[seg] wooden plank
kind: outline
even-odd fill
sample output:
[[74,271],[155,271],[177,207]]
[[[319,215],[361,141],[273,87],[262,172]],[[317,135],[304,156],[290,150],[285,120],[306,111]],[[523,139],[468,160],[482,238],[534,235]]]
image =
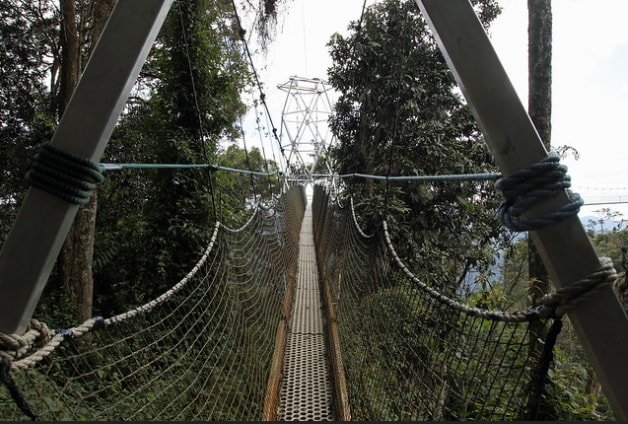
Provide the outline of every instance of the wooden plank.
[[[107,24],[51,141],[52,146],[95,161],[100,159],[134,83],[171,5],[174,0],[119,0],[114,8]],[[0,331],[7,333],[23,333],[36,306],[62,245],[76,214],[78,207],[36,188],[30,188],[0,254]]]
[[[547,153],[528,115],[516,93],[488,37],[468,0],[416,0],[433,33],[477,120],[504,175],[509,175],[546,157]],[[628,354],[628,319],[611,287],[607,287],[571,311],[568,315],[580,337],[618,419],[628,419],[628,367],[624,366]],[[559,288],[567,286],[592,273],[599,265],[599,260],[578,217],[572,217],[560,223],[531,233],[534,242],[538,246],[553,283]],[[531,210],[529,216],[538,216],[569,202],[566,191]]]

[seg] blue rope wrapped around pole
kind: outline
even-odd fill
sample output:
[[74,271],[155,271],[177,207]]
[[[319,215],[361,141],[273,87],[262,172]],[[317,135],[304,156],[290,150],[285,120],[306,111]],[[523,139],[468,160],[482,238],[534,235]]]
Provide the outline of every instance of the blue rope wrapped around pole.
[[504,200],[499,207],[498,211],[500,219],[505,226],[514,231],[526,231],[537,230],[549,225],[555,224],[569,217],[577,215],[584,202],[580,195],[567,190],[570,201],[557,210],[540,217],[528,218],[523,218],[524,213],[538,203],[555,196],[558,192],[567,189],[571,186],[571,179],[567,174],[567,166],[560,164],[560,156],[554,152],[550,152],[547,157],[539,162],[500,179],[496,183],[496,187],[504,194]]
[[72,204],[83,205],[88,203],[96,184],[102,182],[104,178],[97,163],[86,158],[75,155],[55,147],[49,143],[45,143],[40,148],[29,171],[26,175],[26,182],[31,185],[54,195]]

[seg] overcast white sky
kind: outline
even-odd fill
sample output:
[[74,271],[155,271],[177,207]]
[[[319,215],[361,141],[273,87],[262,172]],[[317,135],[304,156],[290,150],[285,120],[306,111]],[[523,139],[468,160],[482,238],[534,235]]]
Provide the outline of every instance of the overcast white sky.
[[[628,144],[626,127],[628,123],[628,30],[625,25],[628,14],[628,0],[554,0],[552,4],[553,12],[553,87],[552,145],[571,145],[580,152],[580,159],[567,158],[563,161],[569,168],[574,190],[580,193],[586,202],[611,201],[628,201]],[[333,32],[345,33],[349,21],[359,19],[363,0],[288,0],[287,9],[279,19],[276,39],[271,45],[267,56],[254,55],[255,64],[265,85],[267,100],[275,126],[279,129],[281,124],[281,113],[286,97],[285,92],[276,89],[277,84],[286,82],[292,74],[302,77],[326,79],[326,70],[331,64],[326,45]],[[490,29],[491,40],[524,105],[527,105],[527,2],[523,0],[498,0],[504,10]],[[628,219],[628,205],[584,206],[581,216],[603,207],[610,207],[623,213]],[[259,136],[247,130],[247,140],[259,140]],[[272,144],[266,145],[268,155]]]

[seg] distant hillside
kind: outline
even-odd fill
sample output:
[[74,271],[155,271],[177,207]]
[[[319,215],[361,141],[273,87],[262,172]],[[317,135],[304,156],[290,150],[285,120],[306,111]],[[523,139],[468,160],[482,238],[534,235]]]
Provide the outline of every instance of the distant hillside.
[[[596,233],[603,232],[609,232],[613,230],[613,228],[620,226],[621,222],[612,220],[607,220],[603,222],[601,228],[600,226],[599,217],[590,215],[586,216],[579,217],[585,229],[590,229],[592,224],[594,224],[593,228]],[[626,228],[628,223],[624,222],[621,228]]]
[[[590,215],[579,217],[585,230],[589,230],[591,227],[590,222],[595,223],[593,228],[596,234],[600,234],[600,224],[598,216]],[[610,232],[616,227],[623,225],[619,228],[623,229],[628,228],[628,222],[621,223],[620,221],[611,220],[607,220],[602,223],[602,232]],[[490,271],[492,274],[492,278],[499,279],[501,276],[501,267],[504,259],[499,254],[495,256],[496,264],[490,267]],[[478,277],[479,273],[475,269],[468,272],[464,282],[472,287],[475,287],[474,280]],[[513,242],[526,237],[526,232],[513,234]]]

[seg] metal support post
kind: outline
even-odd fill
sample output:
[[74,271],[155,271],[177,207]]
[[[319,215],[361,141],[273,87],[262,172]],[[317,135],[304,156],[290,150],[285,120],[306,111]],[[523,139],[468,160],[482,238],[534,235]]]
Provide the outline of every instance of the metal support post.
[[[118,0],[98,43],[51,141],[51,145],[68,152],[98,162],[106,146],[124,105],[167,14],[173,0]],[[15,222],[0,254],[0,331],[7,333],[23,333],[36,306],[66,236],[79,207],[66,202],[44,191],[31,187],[28,191]]]
[[[468,0],[416,0],[465,96],[503,174],[507,175],[538,162],[547,156],[544,146],[497,56],[486,33]],[[570,311],[568,315],[582,341],[618,419],[628,420],[628,368],[624,365],[628,354],[628,319],[611,287],[606,287]],[[538,247],[553,282],[559,288],[567,286],[589,275],[599,267],[599,260],[579,219],[575,216],[554,225],[530,233]],[[555,210],[569,201],[567,193],[562,193],[533,209],[529,216],[539,216],[546,212]]]
[[[329,148],[334,142],[333,136],[330,132],[328,126],[328,120],[333,108],[329,95],[331,87],[327,82],[317,78],[313,79],[291,76],[288,81],[277,86],[281,90],[287,93],[282,113],[282,122],[280,136],[282,148],[286,147],[289,151],[286,166],[295,166],[297,174],[302,174],[308,181],[312,180],[314,174],[318,172],[326,172],[331,175],[331,160],[328,154]],[[319,169],[319,159],[325,158],[325,169]]]

